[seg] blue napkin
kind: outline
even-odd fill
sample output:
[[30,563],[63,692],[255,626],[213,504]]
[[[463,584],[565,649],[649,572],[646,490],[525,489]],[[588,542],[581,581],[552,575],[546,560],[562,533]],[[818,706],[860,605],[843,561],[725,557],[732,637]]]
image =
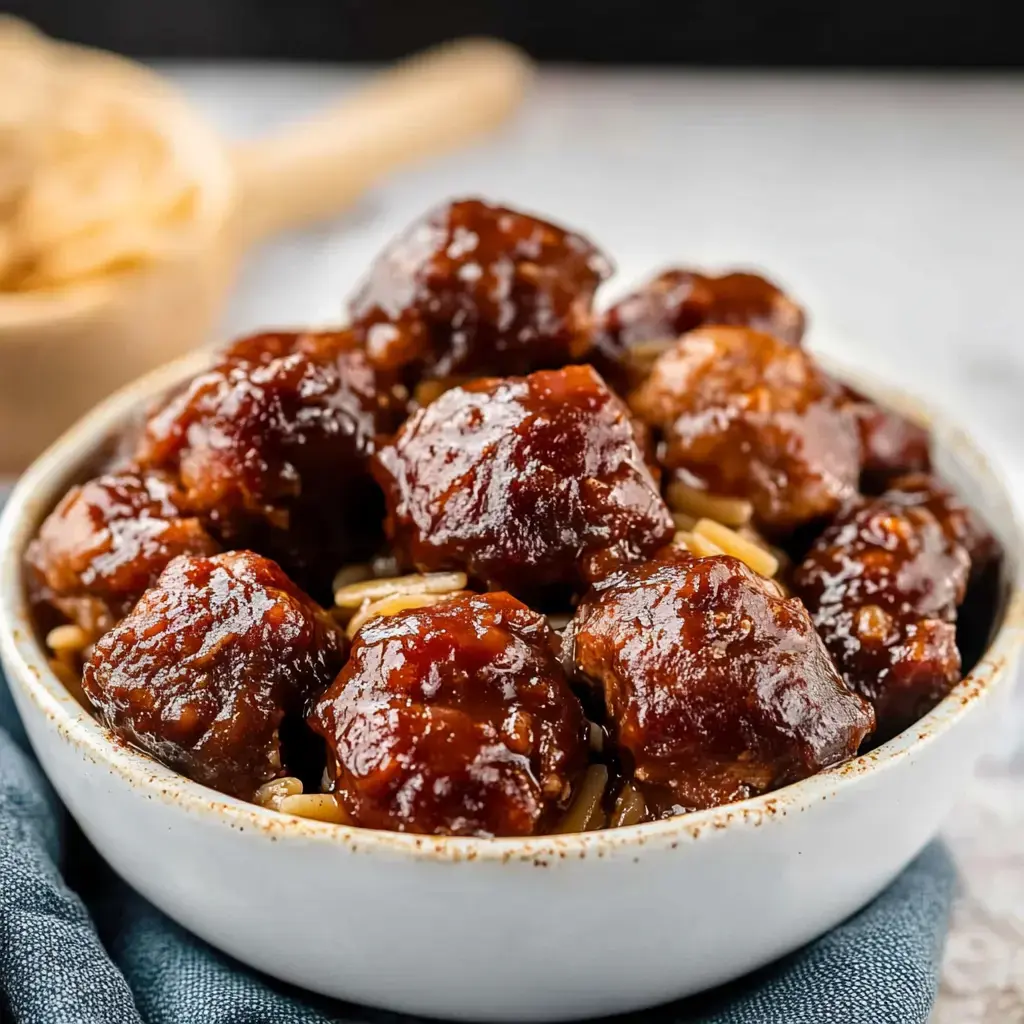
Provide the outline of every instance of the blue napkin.
[[[322,1000],[254,973],[179,928],[112,874],[70,821],[31,754],[4,680],[0,677],[0,1021],[27,1024],[315,1024],[359,1022],[402,1024],[397,1015]],[[934,843],[871,905],[826,936],[776,964],[722,990],[627,1018],[654,1024],[924,1024],[936,994],[941,951],[956,878],[946,848]]]

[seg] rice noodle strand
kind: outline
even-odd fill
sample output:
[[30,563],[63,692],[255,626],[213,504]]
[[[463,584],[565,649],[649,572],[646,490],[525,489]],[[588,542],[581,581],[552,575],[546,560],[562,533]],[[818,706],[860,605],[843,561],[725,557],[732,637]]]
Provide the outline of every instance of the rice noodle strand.
[[604,823],[604,816],[601,810],[601,804],[608,780],[608,770],[605,765],[595,764],[588,768],[579,786],[577,794],[554,832],[558,834],[563,834],[587,831],[603,827]]

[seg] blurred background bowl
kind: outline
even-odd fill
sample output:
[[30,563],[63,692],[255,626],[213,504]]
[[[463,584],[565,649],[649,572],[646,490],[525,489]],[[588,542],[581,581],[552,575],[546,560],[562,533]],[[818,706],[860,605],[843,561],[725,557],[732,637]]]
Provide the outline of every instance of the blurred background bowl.
[[526,58],[513,48],[495,41],[469,40],[439,47],[372,78],[357,94],[313,117],[237,147],[229,147],[178,92],[149,69],[101,52],[56,43],[59,64],[73,63],[82,74],[99,79],[114,92],[123,91],[168,141],[181,175],[196,187],[188,218],[168,243],[137,265],[44,289],[0,292],[0,474],[18,472],[66,427],[114,389],[210,338],[243,252],[270,235],[336,214],[394,168],[460,146],[503,121],[518,107],[530,72]]

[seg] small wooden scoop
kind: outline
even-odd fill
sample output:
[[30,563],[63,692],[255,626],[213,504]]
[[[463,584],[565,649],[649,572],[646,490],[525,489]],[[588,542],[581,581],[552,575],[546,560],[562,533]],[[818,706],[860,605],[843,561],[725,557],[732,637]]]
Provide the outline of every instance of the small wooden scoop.
[[[271,234],[337,213],[382,176],[403,164],[457,147],[504,120],[519,105],[529,74],[529,63],[516,49],[491,40],[467,40],[437,48],[383,73],[361,92],[307,122],[232,149],[216,136],[182,97],[151,71],[108,54],[68,47],[76,60],[96,62],[106,76],[116,75],[137,95],[144,95],[164,133],[171,133],[199,183],[199,196],[182,243],[141,267],[46,291],[0,292],[0,474],[22,470],[40,450],[108,392],[209,338],[244,250]],[[344,285],[339,281],[339,314]]]

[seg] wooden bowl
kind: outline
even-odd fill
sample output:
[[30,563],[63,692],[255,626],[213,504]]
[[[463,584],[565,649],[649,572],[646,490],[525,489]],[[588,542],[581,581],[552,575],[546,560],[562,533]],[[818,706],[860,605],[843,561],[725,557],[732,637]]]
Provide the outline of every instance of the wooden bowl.
[[244,250],[273,233],[336,213],[384,174],[410,161],[447,150],[500,123],[519,103],[530,71],[526,59],[510,46],[488,40],[466,40],[433,50],[384,73],[352,98],[309,121],[248,144],[229,148],[182,97],[153,71],[109,54],[61,44],[61,59],[75,62],[132,94],[134,104],[143,104],[199,186],[194,212],[178,243],[147,265],[47,291],[0,292],[0,474],[17,473],[66,428],[111,391],[209,338]]

